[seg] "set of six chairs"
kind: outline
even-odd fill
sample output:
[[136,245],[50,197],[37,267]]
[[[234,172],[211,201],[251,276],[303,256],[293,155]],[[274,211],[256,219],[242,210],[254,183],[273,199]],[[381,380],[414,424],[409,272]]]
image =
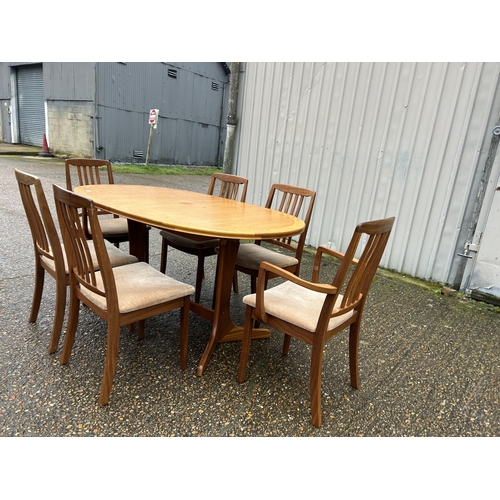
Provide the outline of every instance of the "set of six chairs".
[[[66,288],[70,289],[68,321],[61,359],[62,364],[68,364],[77,331],[80,303],[84,303],[108,323],[106,356],[99,405],[108,404],[117,363],[120,327],[128,325],[130,330],[138,323],[139,338],[144,338],[146,318],[180,308],[180,364],[183,371],[187,366],[189,306],[193,292],[195,303],[200,301],[205,258],[216,254],[220,242],[216,238],[199,241],[164,230],[160,231],[162,242],[160,271],[119,249],[119,244],[128,240],[127,219],[115,216],[100,217],[104,214],[92,201],[72,192],[73,186],[105,182],[114,183],[112,167],[110,161],[91,159],[66,159],[66,189],[54,185],[53,190],[62,243],[60,239],[39,178],[17,170],[15,174],[30,227],[35,251],[35,286],[29,322],[36,321],[41,300],[45,271],[56,280],[56,307],[49,349],[50,354],[56,352],[61,334],[66,303]],[[288,354],[291,336],[311,345],[310,387],[312,424],[321,427],[321,383],[322,359],[325,342],[349,326],[349,351],[351,386],[359,387],[358,353],[361,319],[368,292],[394,224],[394,217],[358,224],[345,254],[322,246],[317,248],[311,281],[299,277],[300,265],[316,196],[313,190],[285,184],[274,184],[271,188],[265,206],[302,218],[306,226],[296,242],[291,237],[270,240],[240,243],[233,283],[234,291],[238,290],[237,271],[250,276],[252,292],[243,298],[246,308],[242,345],[237,375],[238,382],[244,382],[250,347],[252,325],[261,322],[284,333],[283,355]],[[196,287],[174,279],[165,274],[169,246],[197,257]],[[218,172],[211,177],[208,194],[245,202],[248,184],[247,178]],[[338,259],[340,263],[331,284],[319,283],[321,260],[325,257]],[[282,283],[267,289],[269,279],[282,277]],[[363,235],[367,238],[359,258],[355,257]]]

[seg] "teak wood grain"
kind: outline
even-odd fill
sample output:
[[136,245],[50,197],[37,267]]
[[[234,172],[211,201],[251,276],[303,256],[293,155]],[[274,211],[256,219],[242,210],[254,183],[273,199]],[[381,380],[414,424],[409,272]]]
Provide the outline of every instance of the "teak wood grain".
[[101,185],[75,187],[74,191],[78,194],[91,198],[96,205],[111,212],[139,222],[163,229],[167,229],[196,235],[236,239],[266,239],[298,235],[304,230],[304,223],[299,219],[284,213],[258,206],[196,192],[163,187],[127,185]]

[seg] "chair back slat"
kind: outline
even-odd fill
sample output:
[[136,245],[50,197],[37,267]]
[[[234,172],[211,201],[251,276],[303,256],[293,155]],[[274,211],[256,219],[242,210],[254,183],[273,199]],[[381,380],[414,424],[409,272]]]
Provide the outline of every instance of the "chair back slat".
[[78,165],[77,168],[78,176],[80,184],[81,185],[100,184],[101,182],[99,171],[99,166],[88,166]]
[[246,178],[230,174],[217,173],[212,175],[208,191],[208,194],[213,195],[218,184],[219,186],[219,192],[218,196],[224,198],[234,200],[238,200],[239,189],[242,188],[241,196],[238,201],[245,202],[248,182]]

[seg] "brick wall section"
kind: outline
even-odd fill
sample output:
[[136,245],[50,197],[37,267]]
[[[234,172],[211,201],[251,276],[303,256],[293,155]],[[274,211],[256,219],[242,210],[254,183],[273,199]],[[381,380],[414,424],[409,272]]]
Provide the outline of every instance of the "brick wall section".
[[57,101],[48,101],[48,111],[49,147],[51,152],[61,154],[66,154],[75,157],[93,157],[93,102]]

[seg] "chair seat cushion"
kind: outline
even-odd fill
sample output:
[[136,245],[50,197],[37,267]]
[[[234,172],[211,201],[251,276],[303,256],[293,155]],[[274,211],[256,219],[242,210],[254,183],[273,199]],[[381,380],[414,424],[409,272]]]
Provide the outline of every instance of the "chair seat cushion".
[[[104,239],[104,241],[110,260],[111,266],[116,267],[134,263],[139,261],[136,257],[125,252],[116,247],[111,243]],[[95,270],[99,269],[99,267],[93,241],[88,239],[89,250],[92,257],[92,262]],[[42,261],[51,269],[55,272],[55,264],[53,260],[45,256],[41,256]],[[66,274],[70,273],[69,272],[65,248],[61,244]]]
[[[139,262],[132,264],[113,268],[120,313],[126,313],[166,302],[190,295],[194,292],[194,287],[171,278],[158,271],[145,262]],[[81,286],[82,294],[102,309],[107,309],[106,299]],[[101,274],[99,270],[96,274],[97,287],[104,290]]]
[[[99,218],[100,227],[104,238],[109,237],[125,236],[128,235],[128,223],[127,219],[122,217],[116,218]],[[91,235],[91,229],[89,224],[89,232]]]
[[[283,283],[265,291],[264,301],[266,313],[291,323],[310,332],[315,332],[318,320],[326,295],[321,293],[310,290],[289,281]],[[328,327],[331,331],[353,315],[352,310],[344,314],[330,319]],[[248,305],[256,307],[256,294],[252,294],[244,297],[243,302]],[[343,296],[339,295],[335,304],[335,308],[340,307]]]
[[285,268],[296,265],[298,264],[298,260],[294,257],[282,254],[253,243],[246,243],[240,245],[237,256],[236,265],[255,270],[259,269],[261,262],[266,261],[281,268]]
[[160,234],[167,242],[173,246],[176,246],[189,248],[202,250],[208,248],[214,248],[220,245],[220,240],[216,239],[196,240],[189,238],[189,236],[182,236],[177,234],[161,230]]

